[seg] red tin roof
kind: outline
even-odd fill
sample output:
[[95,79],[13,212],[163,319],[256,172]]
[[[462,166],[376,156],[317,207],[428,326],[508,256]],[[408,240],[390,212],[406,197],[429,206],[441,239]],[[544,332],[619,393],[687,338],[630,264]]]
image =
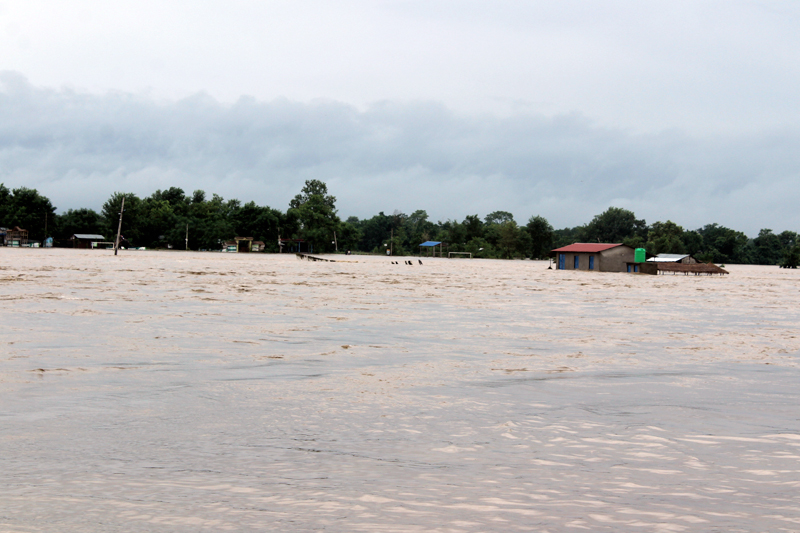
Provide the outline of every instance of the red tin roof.
[[624,246],[620,243],[575,243],[570,245],[552,250],[551,253],[573,252],[594,253],[598,253],[619,246]]

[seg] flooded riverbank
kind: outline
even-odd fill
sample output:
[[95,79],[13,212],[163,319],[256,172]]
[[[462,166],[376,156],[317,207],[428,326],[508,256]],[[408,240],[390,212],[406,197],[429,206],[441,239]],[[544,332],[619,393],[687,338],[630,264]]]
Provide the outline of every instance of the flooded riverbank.
[[727,277],[648,276],[547,270],[547,262],[423,259],[423,265],[393,265],[384,257],[352,257],[353,263],[302,262],[289,255],[147,252],[0,249],[0,346],[0,530],[9,531],[474,531],[796,531],[800,529],[800,369],[800,273],[771,267],[731,266]]

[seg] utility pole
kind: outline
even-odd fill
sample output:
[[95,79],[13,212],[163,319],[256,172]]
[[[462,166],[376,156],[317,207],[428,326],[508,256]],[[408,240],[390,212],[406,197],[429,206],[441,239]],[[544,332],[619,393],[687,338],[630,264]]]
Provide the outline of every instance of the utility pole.
[[186,229],[185,246],[185,250],[188,250],[188,233],[189,225],[187,222]]
[[336,234],[335,230],[333,233],[334,237],[335,251],[338,252],[338,243],[336,235]]
[[393,227],[391,230],[390,249],[390,256],[393,256]]
[[122,218],[124,210],[124,204],[125,198],[123,195],[122,201],[119,220],[117,236],[115,242],[114,255],[116,256],[118,253],[120,237],[121,230]]

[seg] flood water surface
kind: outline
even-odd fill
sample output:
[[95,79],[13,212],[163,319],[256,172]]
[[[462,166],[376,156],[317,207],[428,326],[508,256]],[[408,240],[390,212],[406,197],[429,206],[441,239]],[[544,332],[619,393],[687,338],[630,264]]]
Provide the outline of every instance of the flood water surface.
[[138,252],[0,249],[0,530],[18,532],[87,531],[450,531],[800,531],[800,273],[769,267],[732,266],[730,277],[648,276],[547,270],[548,262],[427,259],[413,265],[393,265],[384,257],[345,257],[352,262],[306,262],[289,255]]

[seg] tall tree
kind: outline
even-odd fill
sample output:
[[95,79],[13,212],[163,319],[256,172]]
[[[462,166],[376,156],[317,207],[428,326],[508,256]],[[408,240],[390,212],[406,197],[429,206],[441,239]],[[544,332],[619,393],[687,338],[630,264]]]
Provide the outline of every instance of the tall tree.
[[43,241],[45,237],[53,234],[55,229],[55,208],[47,197],[43,196],[35,189],[24,187],[17,188],[10,191],[2,184],[0,184],[0,226],[10,227],[17,226],[28,231],[28,238],[32,241]]
[[665,222],[656,222],[652,224],[648,233],[648,240],[646,246],[648,252],[655,254],[667,253],[672,254],[679,254],[686,253],[685,247],[682,238],[685,232],[682,227],[669,220]]
[[368,219],[360,221],[358,225],[362,235],[360,243],[360,249],[364,251],[370,251],[376,253],[383,253],[383,244],[388,243],[391,233],[393,217],[385,215],[382,211]]
[[791,248],[800,241],[798,241],[798,234],[792,231],[782,231],[778,236],[781,242],[782,248],[787,249]]
[[585,242],[619,243],[637,241],[643,243],[647,236],[647,226],[645,220],[636,218],[632,211],[616,207],[610,207],[604,212],[595,216],[591,222],[584,227],[582,237]]
[[498,225],[498,249],[500,250],[502,258],[509,259],[515,257],[519,247],[518,243],[519,237],[519,228],[515,221],[511,220],[506,220]]
[[311,244],[316,251],[321,252],[331,251],[334,247],[334,232],[340,231],[341,222],[337,214],[335,207],[336,198],[328,193],[327,185],[323,182],[318,180],[307,180],[300,194],[296,195],[291,201],[289,211],[295,215],[300,223],[299,235]]
[[550,250],[553,249],[554,237],[554,231],[547,219],[541,216],[532,216],[529,220],[526,226],[527,232],[530,236],[531,242],[530,254],[533,259],[543,259],[547,258]]
[[777,265],[781,260],[785,254],[785,250],[783,245],[779,236],[774,234],[771,229],[762,229],[757,237],[753,241],[753,262],[757,264],[768,265]]
[[141,224],[140,215],[141,199],[133,193],[114,192],[111,196],[104,204],[101,211],[105,229],[102,233],[112,239],[116,238],[120,213],[122,206],[122,200],[125,199],[124,211],[122,219],[121,236],[131,245],[141,245],[139,238],[141,234]]
[[496,224],[500,224],[514,220],[513,214],[509,212],[505,211],[495,211],[485,216],[485,222],[487,225]]
[[466,233],[466,238],[468,242],[483,237],[484,224],[476,213],[475,215],[467,215],[463,223]]
[[786,251],[784,255],[779,264],[780,268],[787,268],[796,269],[800,264],[800,244],[796,244],[788,249]]
[[714,223],[709,224],[698,230],[703,237],[704,248],[703,253],[699,256],[704,260],[709,260],[718,263],[737,263],[748,264],[752,261],[748,253],[748,239],[746,235],[742,233]]
[[278,241],[284,216],[279,210],[260,206],[251,201],[232,212],[232,219],[236,235],[243,236],[251,236],[256,240],[264,242],[266,251],[278,252]]
[[697,231],[684,231],[681,237],[682,243],[683,241],[685,253],[696,255],[701,253],[704,249],[704,243],[703,236]]

